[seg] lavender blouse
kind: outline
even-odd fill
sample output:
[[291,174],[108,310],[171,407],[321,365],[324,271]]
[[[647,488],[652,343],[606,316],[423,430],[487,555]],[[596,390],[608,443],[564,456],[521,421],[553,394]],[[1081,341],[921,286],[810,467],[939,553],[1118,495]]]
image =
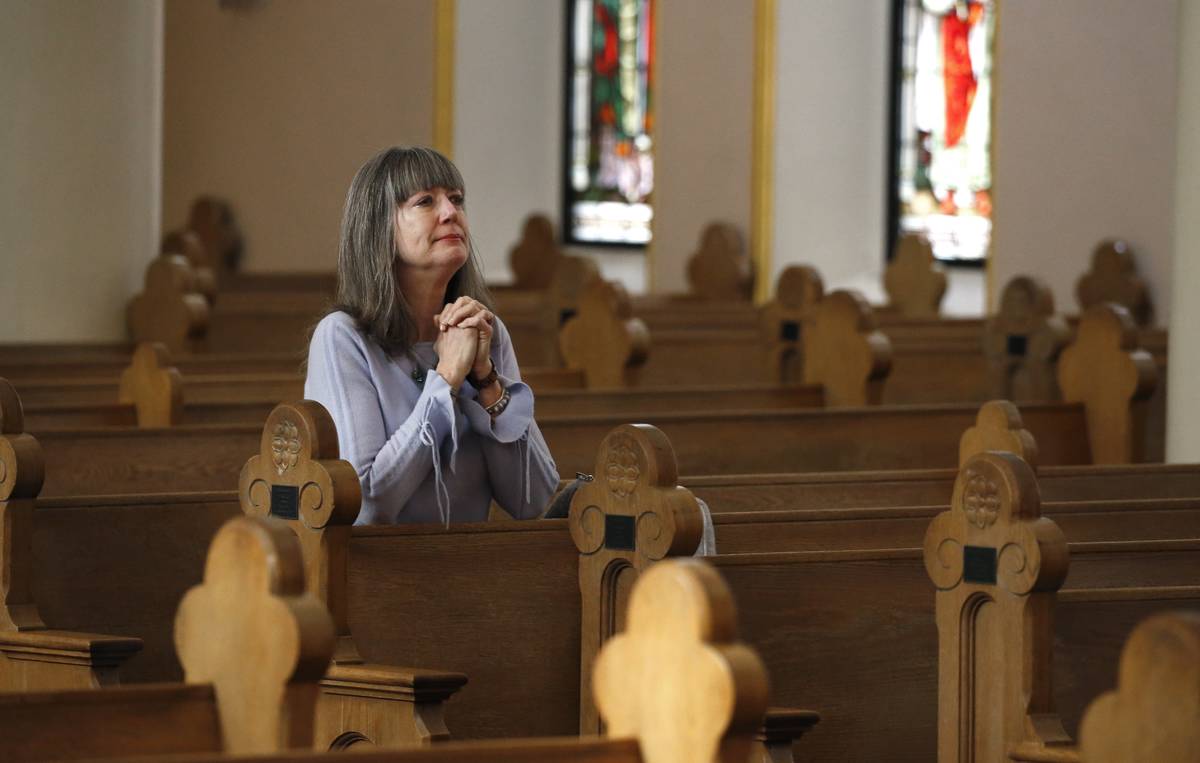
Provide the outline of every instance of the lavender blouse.
[[305,396],[326,406],[337,426],[341,456],[355,467],[362,485],[363,501],[356,525],[407,523],[486,521],[492,499],[516,518],[539,517],[558,483],[557,468],[533,417],[535,400],[529,387],[522,382],[511,340],[503,323],[497,317],[490,353],[502,383],[512,395],[508,407],[494,419],[482,408],[470,383],[464,383],[456,402],[447,383],[434,369],[437,362],[432,343],[418,343],[412,350],[413,357],[390,357],[376,343],[363,336],[347,313],[335,312],[323,318],[314,331],[309,350]]

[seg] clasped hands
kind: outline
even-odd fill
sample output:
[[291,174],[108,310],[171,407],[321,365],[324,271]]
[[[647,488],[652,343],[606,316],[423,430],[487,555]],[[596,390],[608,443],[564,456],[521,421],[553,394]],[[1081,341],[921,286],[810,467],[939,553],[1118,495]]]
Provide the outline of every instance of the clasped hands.
[[[459,389],[469,372],[475,378],[485,378],[491,371],[490,349],[493,333],[494,314],[478,301],[464,296],[445,306],[433,319],[439,331],[433,345],[438,357],[437,373],[443,377],[452,389]],[[497,389],[480,390],[480,403],[488,405],[500,396],[499,385],[495,383],[489,386]]]

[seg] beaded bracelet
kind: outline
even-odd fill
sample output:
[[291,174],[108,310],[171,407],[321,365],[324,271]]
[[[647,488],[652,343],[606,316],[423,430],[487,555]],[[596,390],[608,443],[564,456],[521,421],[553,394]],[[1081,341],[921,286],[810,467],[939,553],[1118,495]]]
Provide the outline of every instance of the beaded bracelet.
[[507,407],[511,398],[510,391],[504,387],[500,398],[488,406],[485,406],[484,409],[488,414],[494,418],[503,412]]

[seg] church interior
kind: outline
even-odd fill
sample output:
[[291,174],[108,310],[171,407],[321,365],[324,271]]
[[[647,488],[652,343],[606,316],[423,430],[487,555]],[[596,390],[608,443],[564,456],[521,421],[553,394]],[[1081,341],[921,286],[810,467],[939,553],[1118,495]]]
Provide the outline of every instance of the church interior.
[[[1200,5],[1193,0],[740,0],[0,0],[0,760],[324,760],[349,753],[399,763],[468,761],[1200,763],[1200,396],[1187,392],[1200,364],[1200,190]],[[418,147],[462,176],[378,202],[386,239],[366,297],[352,287],[370,206],[359,197],[393,146]],[[408,316],[426,294],[445,309],[421,329]],[[336,315],[355,339],[328,339]]]

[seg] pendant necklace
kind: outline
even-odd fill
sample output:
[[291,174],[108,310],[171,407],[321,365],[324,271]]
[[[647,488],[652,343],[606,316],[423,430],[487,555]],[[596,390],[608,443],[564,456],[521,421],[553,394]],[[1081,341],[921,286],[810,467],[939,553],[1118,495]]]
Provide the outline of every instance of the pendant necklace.
[[424,387],[429,369],[426,369],[418,359],[414,351],[410,350],[406,354],[413,365],[413,369],[410,375],[415,384],[420,388]]

